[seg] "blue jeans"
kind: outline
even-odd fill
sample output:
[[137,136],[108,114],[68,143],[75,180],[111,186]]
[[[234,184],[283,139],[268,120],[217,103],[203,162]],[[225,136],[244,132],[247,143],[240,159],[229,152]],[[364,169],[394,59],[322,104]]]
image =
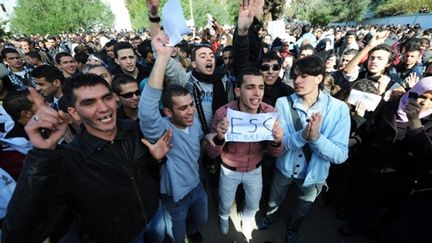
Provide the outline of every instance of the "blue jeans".
[[262,184],[262,168],[260,167],[254,170],[247,172],[239,172],[228,169],[221,165],[219,184],[219,216],[224,219],[228,219],[230,213],[230,209],[234,201],[236,192],[238,185],[242,183],[245,193],[245,208],[242,214],[242,219],[247,220],[254,218],[256,213],[259,208],[259,202],[261,197],[263,185]]
[[164,213],[163,208],[161,203],[159,202],[158,208],[157,209],[154,215],[149,222],[145,227],[130,243],[142,243],[147,242],[151,243],[155,242],[156,243],[162,243],[165,237],[166,229],[164,217]]
[[183,243],[185,238],[186,230],[189,235],[198,232],[198,227],[206,222],[208,217],[208,200],[207,195],[201,183],[200,184],[179,201],[175,203],[171,197],[165,194],[161,194],[161,199],[163,206],[166,225],[167,229],[167,233],[173,242]]
[[303,179],[289,178],[285,177],[276,167],[275,171],[272,184],[270,191],[270,198],[268,204],[269,208],[279,207],[280,204],[284,198],[289,187],[291,186],[295,186],[296,192],[296,201],[295,206],[292,211],[290,217],[288,221],[288,228],[297,232],[306,214],[321,191],[323,184],[314,185],[306,187],[302,185],[304,181]]

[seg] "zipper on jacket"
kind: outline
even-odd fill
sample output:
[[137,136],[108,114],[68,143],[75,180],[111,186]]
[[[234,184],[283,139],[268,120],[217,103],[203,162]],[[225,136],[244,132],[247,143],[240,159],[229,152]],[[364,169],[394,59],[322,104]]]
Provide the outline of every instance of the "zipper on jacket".
[[128,175],[131,180],[134,187],[135,192],[140,206],[140,210],[142,215],[144,219],[146,224],[149,222],[146,215],[144,211],[144,207],[143,202],[138,189],[135,179],[134,175],[131,170],[129,166],[129,162],[130,164],[132,162],[126,149],[124,144],[122,141],[121,145],[122,144],[123,151],[125,155],[127,158],[128,164],[125,166],[127,166],[127,169],[125,169],[128,174]]

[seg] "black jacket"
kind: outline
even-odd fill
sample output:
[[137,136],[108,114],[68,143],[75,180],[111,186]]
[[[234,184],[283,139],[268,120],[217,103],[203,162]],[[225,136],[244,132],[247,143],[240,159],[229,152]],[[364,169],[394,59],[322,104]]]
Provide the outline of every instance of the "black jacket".
[[79,217],[78,224],[87,237],[98,242],[127,242],[137,235],[152,217],[158,205],[159,186],[149,174],[147,167],[150,160],[149,155],[140,141],[137,128],[132,121],[119,120],[117,136],[113,142],[103,140],[88,133],[83,129],[74,139],[71,143],[62,148],[52,150],[32,149],[25,161],[25,166],[12,199],[3,225],[2,238],[3,242],[42,242],[46,237],[55,235],[54,228],[58,228],[59,224],[65,224],[66,216],[74,215]]
[[[136,67],[138,70],[138,74],[136,79],[139,85],[142,80],[148,77],[149,77],[151,70],[146,69],[145,67],[138,63],[136,63]],[[126,73],[122,70],[120,65],[116,65],[112,73],[115,76],[121,74],[122,74],[131,75]]]

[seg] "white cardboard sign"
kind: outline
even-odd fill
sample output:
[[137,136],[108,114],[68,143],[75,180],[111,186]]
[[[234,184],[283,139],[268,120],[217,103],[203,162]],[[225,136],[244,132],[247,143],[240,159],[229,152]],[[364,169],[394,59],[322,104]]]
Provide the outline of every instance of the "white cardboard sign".
[[363,92],[355,89],[351,89],[350,95],[348,99],[348,103],[353,105],[355,106],[360,101],[364,102],[366,106],[366,110],[369,111],[374,111],[380,102],[382,98],[381,96],[375,94]]
[[227,115],[228,123],[229,123],[227,132],[225,135],[225,141],[230,142],[249,142],[270,141],[274,140],[272,133],[273,126],[279,115],[278,113],[260,113],[254,114],[242,112],[230,109],[227,109]]

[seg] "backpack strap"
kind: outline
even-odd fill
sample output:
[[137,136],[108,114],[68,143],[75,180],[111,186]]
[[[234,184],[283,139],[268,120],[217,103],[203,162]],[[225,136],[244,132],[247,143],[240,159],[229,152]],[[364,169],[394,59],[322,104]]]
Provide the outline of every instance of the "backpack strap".
[[193,87],[192,88],[192,94],[194,99],[195,105],[197,111],[198,117],[202,127],[202,132],[203,130],[204,134],[208,134],[209,132],[209,128],[207,123],[206,120],[205,114],[203,110],[201,99],[201,87],[200,87],[198,82],[190,75],[190,77],[189,82],[192,83]]
[[[298,131],[302,129],[303,127],[301,123],[300,119],[297,112],[293,107],[293,103],[294,103],[290,95],[288,95],[287,98],[288,103],[290,110],[293,123],[295,130]],[[306,143],[302,148],[302,150],[305,156],[307,162],[309,162],[311,158],[312,153],[310,148],[308,144]]]

